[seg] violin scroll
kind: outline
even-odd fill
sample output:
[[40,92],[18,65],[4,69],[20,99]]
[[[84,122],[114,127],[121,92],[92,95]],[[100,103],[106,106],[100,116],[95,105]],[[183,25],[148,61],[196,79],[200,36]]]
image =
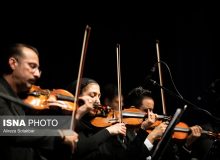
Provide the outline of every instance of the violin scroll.
[[202,133],[206,134],[214,138],[219,139],[220,139],[220,133],[208,131],[202,130]]

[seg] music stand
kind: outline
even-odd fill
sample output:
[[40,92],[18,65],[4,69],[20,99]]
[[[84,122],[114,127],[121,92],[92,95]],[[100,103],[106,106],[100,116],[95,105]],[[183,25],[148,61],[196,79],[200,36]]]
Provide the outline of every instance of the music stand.
[[159,160],[161,159],[169,141],[171,138],[172,133],[174,132],[174,128],[176,125],[180,120],[187,107],[187,105],[185,105],[183,109],[179,108],[178,107],[172,119],[169,123],[169,124],[166,129],[162,137],[161,136],[161,140],[158,143],[151,157],[152,157],[152,160]]

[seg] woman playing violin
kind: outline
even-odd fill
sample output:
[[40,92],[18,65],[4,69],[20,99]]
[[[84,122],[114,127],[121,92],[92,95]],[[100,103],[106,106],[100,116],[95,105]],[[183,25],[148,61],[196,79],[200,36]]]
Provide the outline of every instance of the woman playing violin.
[[[113,160],[126,159],[128,160],[133,159],[145,159],[150,154],[150,150],[147,148],[145,140],[154,142],[155,137],[163,133],[165,129],[165,125],[161,125],[156,128],[152,133],[148,135],[148,134],[145,130],[146,127],[154,121],[154,118],[152,117],[147,121],[150,123],[144,123],[134,138],[129,137],[126,133],[127,129],[124,123],[117,123],[105,128],[98,128],[91,124],[91,120],[94,116],[96,112],[96,107],[92,106],[94,107],[88,108],[89,107],[78,108],[77,112],[83,110],[87,110],[87,114],[85,114],[79,121],[76,130],[79,135],[79,142],[78,140],[75,156],[79,159],[109,159]],[[80,88],[80,96],[85,95],[92,97],[91,102],[96,104],[100,102],[100,94],[101,96],[99,84],[94,80],[87,78],[83,78]],[[69,86],[67,90],[74,94],[76,86],[75,88],[76,83],[74,82]]]
[[[96,114],[97,110],[94,105],[100,104],[100,95],[101,97],[100,89],[99,85],[95,80],[87,78],[82,78],[82,81],[80,87],[80,93],[79,97],[83,96],[87,96],[87,100],[86,98],[84,99],[85,103],[89,103],[91,105],[85,106],[83,105],[78,108],[77,112],[80,112],[87,113],[81,117],[78,117],[79,120],[76,126],[76,131],[78,132],[79,136],[79,140],[77,144],[77,148],[75,153],[76,159],[106,159],[112,156],[111,154],[111,150],[104,149],[107,147],[106,142],[109,139],[118,135],[124,136],[126,133],[126,129],[125,124],[121,123],[118,123],[106,128],[104,128],[100,130],[91,124],[90,121]],[[68,86],[67,90],[74,94],[76,86],[76,81],[74,82]]]

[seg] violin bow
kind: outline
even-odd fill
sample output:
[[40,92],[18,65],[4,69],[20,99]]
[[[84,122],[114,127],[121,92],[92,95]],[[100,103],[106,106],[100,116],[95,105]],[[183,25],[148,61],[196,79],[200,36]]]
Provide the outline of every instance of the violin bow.
[[[160,57],[159,44],[159,40],[157,40],[156,43],[157,58],[158,68],[159,74],[160,86],[163,86],[162,75],[161,68]],[[163,115],[167,115],[165,103],[164,92],[162,88],[160,89],[161,93],[161,97],[162,103]]]
[[122,123],[122,102],[121,97],[122,99],[121,95],[122,91],[121,93],[121,76],[120,61],[120,44],[117,44],[116,48],[117,62],[117,77],[118,89],[118,93],[119,107],[119,111],[118,109],[119,113],[119,123]]
[[[119,123],[122,123],[122,101],[121,97],[122,99],[121,94],[122,94],[121,89],[121,76],[120,61],[120,44],[117,44],[116,47],[117,63],[117,75],[118,91],[118,96],[119,104],[118,108],[119,106],[118,110],[119,116],[118,114]],[[126,147],[124,143],[125,142],[124,139],[125,141],[124,137],[118,136],[117,137],[118,140],[125,149]]]
[[85,29],[83,42],[81,56],[79,67],[77,82],[76,86],[75,97],[74,109],[73,110],[71,120],[70,129],[75,130],[75,118],[76,110],[77,106],[76,105],[78,101],[78,96],[80,92],[79,88],[81,87],[79,87],[81,84],[82,76],[84,65],[86,54],[87,49],[88,45],[88,41],[90,36],[91,28],[91,27],[87,25]]

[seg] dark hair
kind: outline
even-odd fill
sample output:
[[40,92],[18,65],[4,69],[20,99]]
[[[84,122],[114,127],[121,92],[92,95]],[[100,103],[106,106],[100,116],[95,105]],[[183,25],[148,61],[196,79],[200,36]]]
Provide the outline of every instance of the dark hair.
[[30,45],[22,43],[14,43],[16,44],[11,44],[2,49],[1,50],[2,53],[0,54],[2,55],[0,61],[0,66],[2,75],[4,73],[8,74],[12,72],[11,68],[9,67],[8,60],[10,57],[14,57],[16,58],[21,57],[23,53],[22,52],[22,48],[26,47],[27,48],[31,49],[32,50],[39,56],[39,54],[38,50],[34,47]]
[[[80,93],[80,95],[82,91],[88,84],[92,83],[94,83],[98,84],[98,82],[90,78],[82,78],[81,81],[80,88],[79,86]],[[77,82],[77,80],[76,80],[70,84],[66,89],[73,94],[75,94]]]
[[117,97],[118,95],[118,90],[117,86],[111,83],[107,84],[103,87],[101,94],[102,93],[101,99],[104,103],[104,99],[106,99],[106,98],[110,101],[112,101],[116,95]]
[[125,104],[126,102],[126,106],[131,106],[140,107],[142,105],[142,101],[144,97],[148,97],[153,99],[152,96],[152,92],[149,90],[145,89],[142,87],[137,87],[133,89],[128,93],[128,97],[127,95],[125,102],[126,100]]

